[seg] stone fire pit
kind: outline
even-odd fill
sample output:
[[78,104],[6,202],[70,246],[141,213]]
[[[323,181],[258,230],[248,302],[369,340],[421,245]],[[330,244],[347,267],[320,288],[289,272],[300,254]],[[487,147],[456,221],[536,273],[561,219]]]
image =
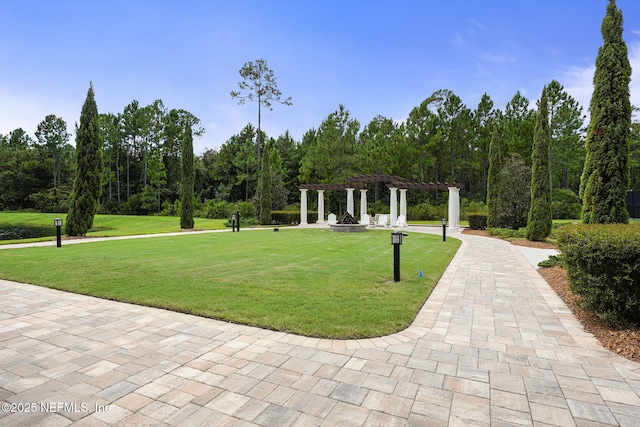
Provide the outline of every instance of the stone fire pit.
[[367,224],[361,224],[352,216],[349,212],[345,212],[339,220],[334,224],[329,224],[330,230],[334,232],[348,232],[346,233],[355,232],[365,232],[367,229]]

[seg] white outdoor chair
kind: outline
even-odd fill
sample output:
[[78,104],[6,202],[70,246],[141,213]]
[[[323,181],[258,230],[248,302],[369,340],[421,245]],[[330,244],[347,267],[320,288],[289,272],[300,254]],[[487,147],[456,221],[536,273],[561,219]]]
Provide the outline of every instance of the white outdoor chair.
[[327,225],[328,224],[336,224],[337,222],[336,215],[332,213],[328,215]]
[[368,226],[372,225],[371,224],[370,217],[368,214],[364,214],[361,216],[360,223],[361,224],[365,224]]
[[397,228],[401,229],[405,229],[407,228],[407,224],[405,215],[400,215],[397,219],[396,224]]
[[388,219],[387,215],[380,215],[376,224],[376,227],[387,228],[387,223]]

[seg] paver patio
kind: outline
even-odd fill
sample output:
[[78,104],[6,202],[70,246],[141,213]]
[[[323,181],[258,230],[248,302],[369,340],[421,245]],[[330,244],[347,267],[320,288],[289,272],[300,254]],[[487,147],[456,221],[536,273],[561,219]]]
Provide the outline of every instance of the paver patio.
[[[77,295],[0,280],[0,402],[0,425],[16,426],[53,425],[117,425],[222,426],[231,425],[294,426],[493,425],[579,426],[618,425],[636,427],[640,424],[640,365],[607,351],[587,332],[516,247],[497,239],[455,234],[463,244],[411,327],[391,336],[360,340],[326,340],[297,336],[161,310]],[[438,232],[438,229],[411,227],[410,231]]]

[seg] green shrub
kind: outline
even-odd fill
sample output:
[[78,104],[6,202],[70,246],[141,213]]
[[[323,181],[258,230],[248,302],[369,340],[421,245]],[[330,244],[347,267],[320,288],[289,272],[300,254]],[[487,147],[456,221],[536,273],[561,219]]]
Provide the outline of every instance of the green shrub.
[[470,228],[473,230],[482,230],[486,229],[487,224],[487,220],[488,214],[481,212],[470,212],[466,215],[469,222]]
[[526,235],[526,229],[524,228],[515,229],[507,228],[488,228],[487,231],[490,235],[498,237],[502,239],[525,239]]
[[[272,211],[271,213],[272,223],[282,225],[289,224],[298,224],[300,221],[300,211],[280,210],[276,211]],[[308,223],[315,223],[317,220],[317,211],[307,211],[307,219]]]
[[[243,228],[255,226],[259,225],[258,220],[254,217],[246,217],[246,218],[241,215],[240,228]],[[224,225],[227,227],[231,228],[233,226],[232,221],[230,218]]]
[[465,198],[463,198],[460,205],[461,213],[460,220],[468,220],[468,215],[471,214],[483,213],[487,213],[487,208],[484,202],[478,201],[469,201]]
[[435,220],[437,217],[437,212],[436,208],[429,203],[425,202],[415,206],[408,207],[407,212],[407,219],[416,221],[427,220]]
[[387,198],[387,201],[379,200],[368,206],[368,212],[370,215],[379,214],[389,213],[390,211],[390,206]]
[[552,201],[552,215],[553,219],[573,219],[580,218],[582,206],[577,195],[572,190],[559,188],[553,190]]
[[562,265],[562,260],[561,256],[555,255],[550,255],[548,259],[541,261],[538,263],[538,267],[543,268],[549,268],[554,267],[560,265]]
[[198,211],[196,211],[196,217],[218,219],[230,218],[238,211],[240,212],[241,218],[250,218],[254,217],[254,208],[252,202],[241,202],[235,203],[224,201],[219,201],[215,200],[205,200]]
[[640,322],[640,228],[635,224],[626,225],[616,224],[574,224],[559,228],[556,232],[558,243],[567,271],[572,291],[580,296],[581,301],[586,308],[593,309],[611,323],[628,324],[636,324]]

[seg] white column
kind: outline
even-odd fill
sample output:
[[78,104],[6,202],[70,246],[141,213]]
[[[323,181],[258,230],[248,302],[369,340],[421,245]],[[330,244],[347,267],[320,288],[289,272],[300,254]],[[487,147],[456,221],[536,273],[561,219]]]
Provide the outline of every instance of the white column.
[[308,225],[307,220],[307,189],[300,189],[301,193],[300,215],[301,216],[300,221],[300,225]]
[[460,200],[459,195],[460,189],[456,187],[448,187],[449,193],[448,207],[449,223],[448,230],[455,230],[459,229],[460,225]]
[[397,188],[389,188],[390,192],[390,224],[395,227],[397,220]]
[[[406,223],[407,214],[406,197],[407,189],[400,189],[400,215],[405,217],[405,222]],[[399,224],[400,226],[404,226],[406,224]]]
[[359,222],[362,222],[363,215],[367,214],[367,200],[366,196],[367,190],[365,189],[360,189],[361,196],[360,205],[360,215],[361,221]]
[[317,190],[318,194],[318,204],[317,202],[318,208],[317,207],[318,212],[318,215],[317,224],[323,224],[325,223],[324,218],[324,195],[323,197],[324,190]]
[[348,211],[351,216],[354,216],[354,203],[353,194],[354,188],[347,188],[347,213]]

